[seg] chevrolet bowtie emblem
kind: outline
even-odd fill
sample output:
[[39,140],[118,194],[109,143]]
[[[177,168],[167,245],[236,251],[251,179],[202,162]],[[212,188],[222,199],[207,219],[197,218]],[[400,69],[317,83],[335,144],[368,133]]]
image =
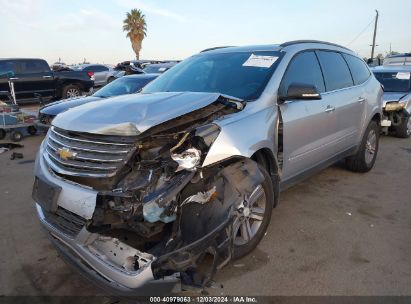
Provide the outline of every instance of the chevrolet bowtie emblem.
[[73,152],[66,148],[62,148],[58,149],[57,153],[61,159],[65,160],[70,159],[72,159],[76,157],[77,153],[75,152]]

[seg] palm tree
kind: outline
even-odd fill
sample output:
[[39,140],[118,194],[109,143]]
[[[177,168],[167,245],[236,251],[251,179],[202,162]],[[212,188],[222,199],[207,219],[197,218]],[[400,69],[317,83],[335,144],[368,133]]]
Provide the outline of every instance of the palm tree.
[[146,35],[146,31],[147,27],[146,26],[145,15],[138,9],[132,9],[131,12],[128,12],[123,22],[123,31],[127,32],[127,36],[130,40],[134,51],[136,55],[137,60],[139,60],[139,54],[141,50],[142,46],[142,41]]

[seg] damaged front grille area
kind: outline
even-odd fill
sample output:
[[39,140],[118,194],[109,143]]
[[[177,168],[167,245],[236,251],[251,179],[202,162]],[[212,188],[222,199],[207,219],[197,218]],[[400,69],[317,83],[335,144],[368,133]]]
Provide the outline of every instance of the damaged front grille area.
[[129,142],[124,142],[114,141],[111,136],[109,140],[103,136],[99,136],[98,139],[90,138],[84,134],[66,131],[52,127],[49,132],[44,156],[51,168],[58,173],[74,176],[97,177],[113,177],[124,164],[135,150],[134,144]]
[[58,207],[57,211],[54,213],[43,210],[44,216],[47,222],[64,233],[74,238],[86,224],[86,220],[83,218],[61,207]]

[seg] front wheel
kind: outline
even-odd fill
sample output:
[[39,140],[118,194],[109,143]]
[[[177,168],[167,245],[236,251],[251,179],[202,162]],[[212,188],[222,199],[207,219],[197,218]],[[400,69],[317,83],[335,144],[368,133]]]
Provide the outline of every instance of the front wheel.
[[355,172],[365,173],[372,169],[374,165],[378,151],[379,145],[379,138],[380,132],[379,127],[376,121],[371,121],[367,128],[365,132],[360,146],[358,152],[354,155],[350,157],[346,158],[346,164],[348,169]]
[[261,240],[265,233],[270,222],[274,199],[274,192],[270,176],[262,166],[259,166],[260,171],[264,176],[264,181],[254,189],[254,190],[235,211],[235,216],[233,224],[233,258],[236,259],[245,256],[255,248]]
[[400,138],[406,138],[410,137],[411,133],[411,120],[410,116],[406,117],[402,117],[401,122],[395,129],[395,135]]

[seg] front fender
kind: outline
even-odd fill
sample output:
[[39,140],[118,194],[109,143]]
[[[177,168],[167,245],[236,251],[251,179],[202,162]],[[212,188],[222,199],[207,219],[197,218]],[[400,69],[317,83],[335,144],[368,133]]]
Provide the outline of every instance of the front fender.
[[208,152],[202,166],[205,167],[228,158],[237,156],[241,156],[250,158],[255,152],[263,148],[267,148],[271,150],[274,155],[276,155],[277,147],[276,141],[277,135],[278,112],[275,106],[272,106],[251,114],[247,113],[241,113],[241,117],[229,120],[214,121],[220,127],[221,131],[219,135]]

